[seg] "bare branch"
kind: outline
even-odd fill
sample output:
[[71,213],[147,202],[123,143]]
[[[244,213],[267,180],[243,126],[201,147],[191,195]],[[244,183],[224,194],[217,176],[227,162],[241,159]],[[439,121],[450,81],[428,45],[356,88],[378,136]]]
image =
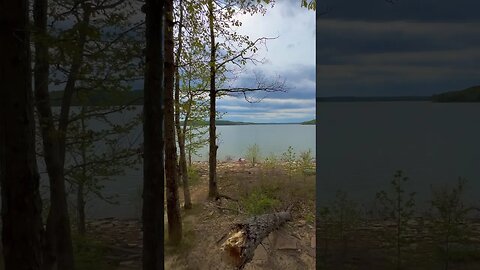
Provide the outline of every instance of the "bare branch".
[[217,64],[216,67],[219,68],[228,63],[230,63],[234,61],[239,58],[243,58],[245,60],[254,60],[253,58],[249,57],[245,57],[244,54],[246,52],[257,45],[257,43],[262,42],[269,40],[277,39],[278,37],[279,36],[272,38],[271,38],[266,37],[258,38],[248,46],[238,52],[238,54]]

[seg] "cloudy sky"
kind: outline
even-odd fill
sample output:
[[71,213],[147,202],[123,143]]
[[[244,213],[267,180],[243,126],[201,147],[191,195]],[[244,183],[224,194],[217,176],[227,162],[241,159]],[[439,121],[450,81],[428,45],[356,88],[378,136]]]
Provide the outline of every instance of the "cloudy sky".
[[250,87],[255,80],[255,72],[260,72],[268,79],[274,79],[278,76],[286,80],[287,93],[271,93],[266,96],[262,94],[258,97],[265,98],[259,103],[247,103],[243,96],[239,97],[226,96],[218,101],[217,109],[224,114],[223,119],[234,121],[259,122],[298,122],[315,119],[315,75],[315,12],[300,7],[300,0],[282,0],[277,2],[273,8],[269,8],[265,15],[242,15],[239,19],[243,22],[242,27],[237,30],[241,33],[248,35],[253,40],[259,37],[279,37],[274,40],[269,40],[266,47],[260,47],[259,58],[265,58],[265,64],[254,66],[250,64],[234,84],[238,86],[246,86]]
[[[480,84],[480,0],[394,0],[393,4],[383,0],[320,0],[317,16],[317,50],[316,48],[318,96],[379,96],[428,95],[445,91],[458,90]],[[320,15],[323,10],[325,14]]]

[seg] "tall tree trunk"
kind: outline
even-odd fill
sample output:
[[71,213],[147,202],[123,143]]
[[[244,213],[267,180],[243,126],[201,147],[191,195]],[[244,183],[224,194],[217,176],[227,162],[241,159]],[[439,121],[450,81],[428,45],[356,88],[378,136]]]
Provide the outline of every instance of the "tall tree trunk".
[[[177,137],[179,148],[179,175],[182,180],[184,195],[184,209],[191,209],[192,207],[189,188],[185,147],[185,136],[182,130],[180,122],[180,77],[179,72],[180,60],[183,46],[182,41],[183,14],[182,0],[180,0],[179,5],[180,13],[178,35],[178,47],[176,55],[175,64],[175,124],[177,133]],[[184,124],[186,124],[187,118],[184,119]]]
[[[87,180],[87,170],[86,166],[87,161],[86,152],[86,144],[84,139],[82,139],[81,148],[81,161],[83,165],[82,168],[82,174],[80,180],[77,185],[77,207],[78,227],[78,231],[80,235],[84,235],[86,231],[85,212],[85,204],[84,191],[85,183]],[[86,110],[85,106],[82,106],[81,111],[82,116],[81,121],[81,134],[84,135],[86,130],[85,119],[84,115]]]
[[143,227],[143,253],[142,257],[144,270],[159,270],[164,268],[163,255],[164,231],[163,233],[164,215],[164,155],[163,120],[163,78],[164,68],[162,31],[163,27],[163,11],[164,1],[158,0],[146,0],[146,4],[143,8],[146,14],[146,62],[144,88],[144,172],[142,217]]
[[214,29],[214,13],[213,0],[208,0],[209,19],[210,41],[210,94],[209,92],[210,100],[209,130],[209,188],[208,197],[212,199],[217,199],[219,195],[218,191],[217,182],[216,168],[217,158],[217,151],[218,147],[216,144],[216,122],[215,124],[216,113],[216,49]]
[[77,205],[78,225],[78,233],[83,236],[86,232],[85,212],[85,208],[84,187],[84,183],[80,182],[77,187]]
[[44,156],[50,182],[50,196],[51,204],[48,216],[46,230],[46,241],[44,263],[44,269],[50,269],[56,263],[58,269],[74,269],[73,256],[73,250],[71,241],[70,224],[67,205],[63,171],[63,161],[60,149],[60,138],[59,133],[55,128],[49,99],[48,84],[49,77],[48,46],[45,39],[47,35],[46,31],[47,17],[47,0],[36,0],[34,6],[34,13],[35,25],[38,35],[35,45],[35,92],[37,107],[39,114],[43,144]]
[[173,29],[174,25],[173,18],[173,0],[165,0],[165,7],[166,22],[165,27],[165,75],[164,79],[165,85],[165,135],[165,161],[166,183],[167,207],[168,226],[169,242],[175,245],[180,243],[182,236],[182,226],[179,203],[177,166],[177,157],[175,139],[174,112],[174,101],[173,97],[174,87],[174,54]]
[[0,34],[1,46],[0,77],[0,171],[3,257],[5,269],[17,269],[21,270],[40,269],[42,262],[42,242],[43,228],[41,211],[42,207],[39,191],[39,178],[35,150],[35,131],[31,77],[31,65],[30,38],[28,13],[29,3],[25,0],[20,1],[0,1],[0,18],[2,18],[2,30]]

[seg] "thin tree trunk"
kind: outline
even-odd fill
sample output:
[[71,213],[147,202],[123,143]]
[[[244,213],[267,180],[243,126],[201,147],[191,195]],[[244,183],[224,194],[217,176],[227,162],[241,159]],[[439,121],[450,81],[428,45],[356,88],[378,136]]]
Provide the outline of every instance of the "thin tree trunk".
[[80,235],[84,235],[86,232],[85,211],[84,187],[84,183],[78,183],[77,197],[77,201],[78,221],[78,231]]
[[2,55],[0,65],[0,72],[1,76],[0,85],[0,170],[3,257],[5,269],[16,269],[21,270],[40,269],[42,262],[42,241],[43,229],[41,212],[42,208],[39,190],[39,175],[36,161],[35,144],[35,131],[31,77],[31,63],[30,38],[28,12],[29,5],[28,1],[1,1],[0,6],[0,18],[2,18],[2,30],[0,34]]
[[215,118],[216,114],[216,85],[215,87],[216,79],[216,48],[214,30],[214,13],[213,0],[208,0],[209,19],[210,41],[210,94],[209,92],[210,100],[209,130],[209,188],[208,197],[211,199],[217,199],[219,196],[217,184],[216,166],[217,160],[216,130]]
[[[80,235],[84,235],[86,231],[85,218],[85,207],[84,188],[85,182],[87,179],[87,173],[86,162],[87,164],[86,155],[86,147],[85,142],[86,141],[82,140],[81,147],[81,154],[82,170],[82,174],[77,185],[77,203],[78,225],[78,231]],[[85,106],[82,106],[81,112],[82,116],[81,121],[81,130],[82,134],[85,134],[85,119],[83,116],[85,113]]]
[[163,27],[163,11],[164,1],[158,0],[146,0],[146,4],[143,8],[146,14],[146,62],[144,88],[144,163],[143,202],[142,214],[143,230],[143,253],[142,258],[144,270],[159,270],[164,268],[163,253],[164,233],[162,228],[164,223],[164,183],[165,179],[164,172],[164,160],[163,115],[163,78],[164,68],[162,31]]
[[174,88],[174,54],[173,49],[174,45],[173,38],[173,0],[167,0],[165,3],[165,13],[166,17],[165,32],[165,75],[164,79],[165,85],[165,135],[165,162],[166,184],[167,207],[169,243],[176,245],[180,243],[182,236],[182,226],[179,203],[177,166],[176,165],[177,158],[175,138],[174,113],[174,100],[173,96]]
[[46,230],[44,265],[44,269],[50,269],[56,262],[58,269],[74,269],[73,256],[73,250],[71,240],[70,227],[63,172],[63,161],[60,144],[63,136],[55,128],[49,99],[48,84],[49,77],[48,46],[46,42],[47,4],[47,0],[36,0],[34,4],[34,10],[35,28],[38,34],[35,44],[35,92],[37,108],[39,115],[43,144],[44,156],[50,183],[50,198],[51,204],[48,216]]
[[[179,72],[180,60],[183,46],[182,41],[183,14],[182,0],[180,0],[179,3],[180,14],[178,36],[178,47],[176,55],[175,72],[175,124],[177,133],[177,137],[179,148],[179,175],[182,180],[184,196],[184,209],[191,209],[192,206],[189,188],[186,157],[185,146],[185,135],[181,128],[180,119],[180,77]],[[184,124],[186,124],[187,118],[184,119]]]

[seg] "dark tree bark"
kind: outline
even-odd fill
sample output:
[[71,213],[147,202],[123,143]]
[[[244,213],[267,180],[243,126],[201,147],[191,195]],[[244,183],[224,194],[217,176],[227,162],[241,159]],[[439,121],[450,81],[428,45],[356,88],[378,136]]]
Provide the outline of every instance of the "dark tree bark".
[[[52,111],[51,110],[48,86],[49,75],[48,46],[45,39],[47,35],[46,29],[47,25],[47,0],[36,0],[34,4],[34,23],[37,34],[35,45],[35,96],[42,136],[44,157],[50,182],[50,210],[47,218],[44,269],[50,269],[56,264],[58,269],[74,269],[73,250],[71,239],[70,223],[68,213],[68,207],[66,198],[64,173],[65,139],[65,135],[68,121],[70,100],[72,95],[77,73],[80,67],[83,51],[78,52],[77,56],[72,64],[72,68],[64,94],[61,111],[59,129],[55,128]],[[85,42],[85,32],[82,36],[79,41],[82,47]],[[86,23],[88,24],[89,15],[86,11]]]
[[[179,148],[179,175],[182,180],[182,183],[184,195],[184,209],[191,209],[192,207],[191,199],[190,195],[187,168],[186,154],[185,143],[185,135],[180,123],[180,77],[179,72],[180,60],[182,52],[183,47],[182,40],[183,16],[183,11],[182,0],[180,0],[179,5],[180,13],[178,35],[177,39],[178,41],[178,45],[175,62],[175,118],[175,124],[177,133],[177,137]],[[185,117],[184,124],[188,123],[187,122],[187,117]]]
[[165,0],[165,7],[166,22],[165,27],[165,75],[164,79],[165,87],[165,138],[165,161],[166,183],[167,209],[168,225],[169,243],[176,245],[180,243],[182,236],[182,226],[179,203],[177,166],[177,158],[175,138],[174,111],[174,101],[173,97],[174,91],[174,74],[175,70],[174,63],[174,52],[173,29],[174,25],[173,18],[173,0]]
[[219,195],[217,184],[216,166],[217,164],[217,151],[218,147],[216,144],[216,94],[217,94],[216,87],[216,46],[215,42],[214,21],[214,13],[213,0],[208,0],[209,19],[210,41],[210,89],[209,93],[210,99],[209,131],[209,188],[208,197],[211,199],[217,199]]
[[84,195],[84,185],[83,183],[79,183],[77,189],[77,204],[78,228],[78,233],[83,236],[86,232],[85,210],[85,204],[86,206]]
[[163,259],[163,249],[164,237],[163,226],[164,220],[163,216],[164,204],[164,149],[163,126],[163,78],[164,68],[162,31],[163,25],[163,12],[164,1],[156,0],[146,0],[146,5],[142,8],[146,14],[146,63],[144,87],[144,172],[142,217],[143,225],[143,270],[158,270],[163,269],[164,264]]
[[254,253],[259,244],[272,232],[276,230],[281,226],[292,218],[289,210],[284,212],[280,212],[253,217],[244,222],[235,224],[230,231],[226,240],[222,245],[222,249],[227,257],[238,269],[242,269],[253,259]]
[[[81,170],[82,174],[82,181],[79,181],[77,187],[77,213],[78,223],[77,227],[79,235],[84,235],[86,231],[85,210],[85,204],[86,206],[84,189],[85,187],[84,181],[87,176],[87,167],[86,146],[84,141],[82,139],[81,148],[81,152],[82,166]],[[81,121],[81,131],[84,135],[86,127],[85,123],[85,119],[86,118],[82,117],[80,121]],[[85,114],[85,106],[82,106],[81,113],[83,115]]]
[[31,65],[30,38],[28,12],[29,2],[25,0],[19,1],[2,1],[0,3],[1,30],[0,35],[1,42],[0,47],[1,56],[0,65],[0,170],[3,257],[5,269],[14,269],[23,270],[40,269],[42,262],[42,241],[43,229],[41,212],[42,208],[39,190],[39,178],[35,150],[35,131],[31,77]]

